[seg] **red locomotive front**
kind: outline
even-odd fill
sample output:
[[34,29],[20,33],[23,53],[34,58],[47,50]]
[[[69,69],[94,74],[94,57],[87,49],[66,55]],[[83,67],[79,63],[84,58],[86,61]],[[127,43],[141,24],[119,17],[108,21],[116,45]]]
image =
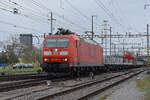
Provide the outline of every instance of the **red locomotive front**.
[[77,37],[73,35],[65,35],[63,36],[46,36],[44,41],[43,44],[42,58],[43,66],[42,66],[45,71],[52,72],[60,72],[58,71],[62,72],[66,70],[68,70],[68,68],[66,67],[72,66],[72,62],[74,59],[75,52],[75,48],[74,44],[75,46],[74,39]]
[[123,57],[123,63],[126,64],[134,64],[135,62],[134,63],[135,59],[134,56],[132,54],[128,53],[126,54],[124,54]]

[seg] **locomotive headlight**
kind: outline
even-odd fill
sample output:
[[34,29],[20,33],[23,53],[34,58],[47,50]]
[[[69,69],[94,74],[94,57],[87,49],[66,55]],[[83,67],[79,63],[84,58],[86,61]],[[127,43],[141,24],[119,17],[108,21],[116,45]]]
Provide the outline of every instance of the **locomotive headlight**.
[[67,57],[66,59],[65,57],[64,61],[68,61]]
[[44,55],[47,56],[48,55],[52,55],[52,52],[50,51],[44,51]]
[[55,49],[55,52],[59,51],[57,50],[59,49]]
[[62,61],[67,62],[69,60],[67,58],[63,58]]
[[44,60],[45,62],[49,60],[50,59],[46,58]]
[[62,51],[61,50],[60,55],[68,55],[68,51]]

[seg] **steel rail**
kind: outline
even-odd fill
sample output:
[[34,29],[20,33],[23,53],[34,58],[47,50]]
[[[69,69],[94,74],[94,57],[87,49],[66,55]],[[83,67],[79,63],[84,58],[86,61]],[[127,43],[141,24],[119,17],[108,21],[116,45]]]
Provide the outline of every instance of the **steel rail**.
[[42,97],[41,97],[36,100],[49,100],[53,98],[58,96],[62,96],[69,93],[79,90],[83,88],[84,88],[94,85],[107,81],[121,76],[124,75],[131,73],[132,71],[128,72],[127,72],[123,74],[113,76],[113,77],[108,78],[101,80],[96,80],[92,82],[86,83],[79,86],[76,86],[70,89],[65,90],[60,92],[57,92],[57,93]]
[[4,76],[0,76],[0,82],[11,81],[15,81],[19,80],[30,79],[41,78],[46,76],[46,74],[19,74],[15,75],[10,75]]
[[46,84],[46,80],[44,80],[45,78],[41,79],[39,79],[27,80],[16,82],[8,83],[5,85],[6,84],[1,84],[0,87],[0,92],[6,92],[12,90],[23,88],[25,88],[38,85],[42,84]]
[[122,79],[113,83],[109,85],[104,87],[92,92],[93,93],[90,93],[77,99],[78,100],[88,100],[88,99],[93,97],[106,90],[119,84],[137,75],[145,71],[141,71],[136,73],[135,73],[129,76],[124,79]]

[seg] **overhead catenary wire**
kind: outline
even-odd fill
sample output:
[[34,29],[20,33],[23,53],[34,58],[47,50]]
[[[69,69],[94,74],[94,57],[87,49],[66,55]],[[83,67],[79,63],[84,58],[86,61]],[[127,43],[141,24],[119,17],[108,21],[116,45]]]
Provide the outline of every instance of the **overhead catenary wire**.
[[[35,16],[34,18],[33,15],[34,14],[28,15],[19,13],[15,15],[19,15],[30,19],[36,22],[39,22],[41,25],[40,21],[42,20],[36,20]],[[2,10],[12,13],[14,13],[13,10],[9,10],[4,8],[0,8]],[[12,7],[11,6],[11,8],[12,8]]]
[[[38,14],[36,14],[36,11],[34,11],[34,13],[30,14],[31,15],[23,14],[23,13],[19,13],[17,15],[20,15],[30,19],[29,18],[37,22],[42,22],[43,23],[49,24],[49,22],[47,21],[48,17],[47,16],[38,15]],[[19,4],[14,2],[14,3],[12,3],[11,5],[16,5],[20,7],[20,9],[22,9],[22,10],[26,10],[27,8],[26,9],[23,6],[18,4]],[[2,10],[8,11],[10,12],[13,13],[13,11],[8,10],[1,8]],[[10,6],[12,9],[13,7]],[[41,19],[41,20],[38,20],[38,19]],[[74,30],[77,30],[77,29],[74,29]],[[60,23],[60,21],[58,21]],[[67,25],[70,26],[70,25]],[[78,28],[80,28],[78,27]],[[30,11],[31,11],[31,10]],[[35,15],[35,16],[34,16]],[[35,17],[36,17],[36,18]],[[41,18],[42,18],[42,19]],[[45,18],[45,19],[44,18]],[[44,20],[43,19],[44,19]],[[45,21],[44,21],[45,20]],[[66,24],[65,24],[66,25]],[[81,32],[81,31],[80,32]]]
[[110,18],[110,20],[111,18],[113,22],[114,22],[125,31],[126,30],[123,25],[119,22],[111,11],[106,7],[105,6],[101,1],[102,0],[94,0],[94,1],[98,6],[99,7],[102,9],[103,9],[103,10]]
[[125,19],[124,23],[125,22],[126,22],[128,26],[132,29],[137,32],[139,32],[135,27],[134,25],[130,23],[127,17],[119,4],[119,1],[118,0],[114,0],[111,2],[115,5],[113,6],[116,7],[116,10],[117,8],[120,13],[119,15],[123,17],[122,19]]
[[[19,13],[17,14],[31,19],[35,21],[39,21],[34,19],[36,18],[34,17],[38,17],[35,19],[40,18],[41,18],[43,19],[39,20],[40,22],[49,24],[49,22],[47,20],[49,17],[36,14],[35,15],[36,12],[33,13],[29,15],[31,16],[24,14]],[[21,7],[22,10],[27,10],[23,7],[25,6],[20,6],[18,3],[17,5]],[[66,23],[63,23],[57,20],[57,22],[61,23],[62,25],[66,25]],[[29,10],[31,9],[26,9]],[[73,29],[76,30],[77,30],[77,29]],[[10,12],[12,12],[11,10]],[[70,26],[69,24],[68,26]],[[15,2],[15,4],[16,4],[16,3]],[[33,16],[34,15],[36,16]],[[45,21],[44,22],[44,20],[45,20]],[[80,32],[81,32],[82,31],[80,31]],[[79,31],[79,30],[78,30],[78,31]]]
[[42,31],[35,29],[26,27],[19,25],[14,24],[9,22],[7,22],[0,20],[0,23],[10,25],[16,28],[20,28],[33,31],[40,32]]
[[15,7],[12,7],[8,4],[10,3],[3,3],[6,1],[2,2],[4,1],[0,1],[0,4],[4,5],[6,7],[13,8]]
[[[25,14],[20,14],[20,15],[25,17],[28,18],[29,18],[35,21],[39,22],[38,19],[41,18],[42,18],[42,16],[41,16],[35,13],[37,13],[35,10],[34,12],[29,10],[32,14],[30,16]],[[79,28],[81,28],[80,26],[76,24],[71,21],[64,18],[63,16],[58,15],[58,17],[65,20],[66,21],[67,20],[69,23],[74,25],[78,27]],[[18,6],[21,8],[19,9],[25,10],[23,6],[18,4],[19,3],[14,3],[16,2],[12,3],[13,6],[13,4]],[[42,22],[49,24],[47,21],[46,23],[47,19],[44,19],[44,21],[40,20],[40,22],[41,22],[44,23]],[[36,4],[37,6],[41,7],[41,6],[38,4],[40,3]],[[49,9],[47,8],[47,10],[51,10]],[[46,8],[44,7],[42,7],[42,8]],[[84,30],[86,30],[85,28]],[[35,2],[34,1],[34,3],[35,3]],[[40,13],[41,13],[41,12],[40,11]],[[56,14],[57,16],[57,13]],[[34,17],[34,15],[35,15],[35,16]],[[36,17],[36,18],[35,19],[35,17]],[[43,18],[44,18],[45,17],[43,17]],[[58,23],[59,23],[59,22],[58,21]],[[74,28],[75,28],[75,27],[74,26]],[[84,29],[82,29],[82,30],[83,30]]]
[[[120,20],[121,23],[123,23],[126,26],[126,23],[125,24],[124,17],[122,16],[122,13],[120,13],[120,10],[119,10],[120,8],[119,9],[117,5],[115,5],[114,0],[112,0],[112,3],[111,3],[114,10],[114,13],[117,13],[118,16],[115,16],[118,17],[118,20]],[[113,11],[113,10],[112,10]],[[112,13],[113,13],[113,12]]]
[[53,12],[53,14],[57,16],[63,20],[64,20],[69,23],[73,24],[74,26],[78,27],[83,30],[85,30],[87,29],[82,26],[73,22],[67,18],[63,16],[62,16],[59,14],[55,12],[54,12],[50,9],[45,6],[41,3],[36,2],[38,1],[32,0],[31,0],[33,4],[34,4],[42,9],[46,10],[48,12]]
[[[31,12],[30,10],[26,13],[30,12],[29,13],[33,13],[30,15],[22,13],[21,16],[26,16],[24,17],[29,18],[37,22],[41,22],[43,23],[43,22],[47,24],[47,25],[50,23],[46,22],[47,21],[45,16],[45,18],[43,17],[41,17],[43,16],[39,14],[42,12],[38,13],[38,11],[34,10],[36,11],[31,10]],[[82,30],[86,30],[88,29],[81,26],[83,25],[80,25],[76,23],[75,23],[71,20],[70,20],[67,18],[63,16],[62,16],[59,14],[55,12],[53,13],[62,20],[63,20],[67,23],[70,23],[71,26],[71,24],[74,25],[76,27],[77,27]],[[51,9],[45,6],[41,3],[38,1],[32,0],[30,1],[33,1],[33,4],[40,8],[44,10],[45,12],[41,14],[45,14],[47,12],[53,11]],[[17,5],[21,8],[19,9],[23,9],[26,10],[26,8],[25,8],[21,5],[17,3],[13,2],[12,5]],[[82,15],[83,16],[88,17],[86,18],[90,18],[84,14],[79,10],[79,12],[77,8],[78,13],[82,13]],[[43,19],[42,20],[38,21],[39,19]],[[112,14],[109,15],[112,17]],[[31,9],[33,8],[31,7],[30,7]],[[73,6],[76,8],[74,5]],[[119,25],[121,26],[120,23]],[[113,17],[112,19],[114,19]]]
[[[12,31],[4,30],[0,30],[0,33],[6,33],[15,34],[19,34],[17,35],[25,33],[26,34],[34,34],[36,33],[26,32],[26,33],[23,31]],[[36,34],[37,36],[37,33]]]
[[[35,20],[34,18],[30,17],[28,15],[17,14]],[[2,8],[0,8],[2,10],[13,13],[13,11]],[[1,22],[5,24],[9,24],[7,22],[4,22],[4,21],[0,21]],[[16,26],[15,24],[10,24]],[[29,29],[29,28],[26,28],[26,29]],[[30,28],[30,30],[33,28]],[[22,28],[23,26],[21,26]],[[35,30],[34,28],[33,30]],[[18,25],[17,25],[18,26]],[[36,31],[37,31],[37,30]]]
[[[21,13],[23,12],[17,12],[19,13],[15,15],[20,15],[26,17],[26,18],[30,18],[32,20],[40,23],[40,20],[36,20],[36,18],[35,17],[40,17],[38,18],[43,17],[38,15],[39,14],[35,15],[36,16],[34,17],[33,15],[35,14],[33,13],[29,15]],[[16,3],[14,3],[18,5],[17,6],[19,6],[22,7],[19,9],[20,11],[20,9],[25,10],[23,7],[22,9],[23,6],[21,6],[18,4]],[[3,10],[8,11],[12,13],[13,13],[13,11],[2,9]],[[30,11],[30,9],[26,9],[28,10]],[[12,8],[14,7],[9,7]],[[12,5],[13,5],[13,4],[12,3]]]
[[[34,2],[35,5],[39,7],[41,7],[38,2],[38,5],[37,3],[36,5],[37,1],[35,4],[35,1]],[[63,19],[69,21],[71,25],[72,24],[75,25],[75,24],[70,21],[66,19]],[[81,26],[80,28],[78,24],[77,26],[76,24],[77,28],[81,29]],[[62,16],[58,15],[58,17],[62,18]],[[47,18],[45,17],[50,18],[46,16],[42,16],[40,17],[44,17]],[[48,8],[47,8],[46,10],[52,10]],[[43,8],[46,8],[44,7],[46,6],[42,7]],[[41,14],[44,15],[44,14],[45,13]],[[41,13],[41,12],[40,11],[40,13]],[[57,18],[57,20],[58,20],[58,19]],[[66,23],[65,22],[65,24],[66,24]],[[70,26],[70,25],[69,24],[69,26]]]
[[104,9],[106,13],[107,11],[107,13],[110,17],[110,18],[114,19],[113,22],[114,20],[117,24],[122,26],[122,25],[117,19],[111,11],[106,7],[105,6],[101,1],[102,0],[97,0],[103,9],[103,11]]
[[[90,23],[89,20],[91,20],[91,17],[89,17],[82,12],[76,7],[68,0],[65,0],[70,6],[71,7],[79,14],[85,18],[88,23]],[[92,24],[96,24],[98,26],[102,26],[100,25],[96,22]]]
[[89,20],[90,18],[84,14],[72,4],[69,0],[65,0],[74,10],[86,19]]

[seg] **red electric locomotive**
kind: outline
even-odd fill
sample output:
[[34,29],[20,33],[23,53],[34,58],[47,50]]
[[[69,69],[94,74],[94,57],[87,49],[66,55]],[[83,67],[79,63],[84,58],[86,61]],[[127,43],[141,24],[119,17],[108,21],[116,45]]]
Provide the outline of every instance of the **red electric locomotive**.
[[127,53],[123,55],[123,62],[124,64],[133,65],[133,67],[142,67],[140,66],[145,65],[144,62],[143,58],[142,58],[139,56],[134,56],[134,55],[130,53]]
[[81,38],[75,34],[67,30],[60,29],[56,34],[57,35],[51,35],[45,36],[44,43],[43,41],[42,59],[42,66],[41,64],[42,69],[46,72],[53,73],[59,73],[63,72],[67,73],[73,71],[88,72],[92,70],[97,70],[97,71],[103,68],[99,66],[103,66],[103,49],[96,41],[90,40],[85,39]]
[[135,64],[135,59],[133,55],[131,54],[127,54],[129,53],[123,55],[123,63],[126,64]]

